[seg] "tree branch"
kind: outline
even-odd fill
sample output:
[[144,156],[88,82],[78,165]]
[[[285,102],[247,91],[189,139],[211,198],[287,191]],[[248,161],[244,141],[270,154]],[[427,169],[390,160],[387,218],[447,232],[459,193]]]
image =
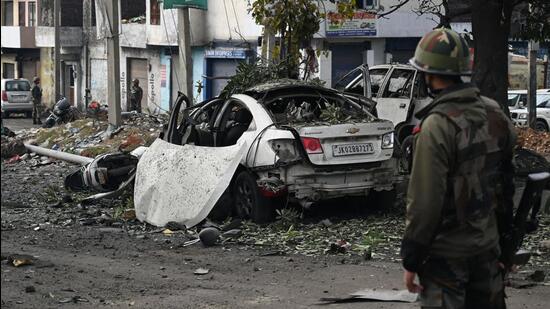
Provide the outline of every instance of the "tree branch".
[[398,4],[391,6],[390,5],[390,10],[386,12],[379,14],[378,14],[377,18],[383,18],[388,15],[394,12],[409,2],[411,0],[403,0],[403,1],[398,3]]

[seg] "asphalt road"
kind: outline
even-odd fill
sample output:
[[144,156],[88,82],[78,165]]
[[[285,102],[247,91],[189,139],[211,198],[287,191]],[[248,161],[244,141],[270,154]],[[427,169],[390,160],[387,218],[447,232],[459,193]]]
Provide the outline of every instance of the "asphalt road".
[[[62,162],[43,166],[31,167],[25,162],[2,164],[1,191],[1,299],[1,308],[252,308],[317,308],[322,297],[343,297],[353,292],[367,288],[394,290],[403,289],[401,264],[375,256],[371,261],[359,256],[322,254],[309,256],[274,252],[271,247],[246,245],[241,243],[226,243],[207,248],[201,245],[183,246],[188,239],[181,231],[166,235],[152,230],[142,231],[140,222],[119,221],[87,224],[86,220],[103,212],[112,213],[114,205],[109,201],[96,205],[81,206],[75,202],[56,205],[46,203],[43,198],[57,194],[63,184],[63,175],[76,167]],[[539,285],[524,289],[507,288],[509,308],[545,309],[550,301],[549,287]],[[325,308],[380,308],[411,309],[418,308],[418,304],[400,303],[362,303],[331,304]],[[6,260],[13,255],[30,255],[33,265],[15,267]],[[194,275],[198,267],[210,270],[207,275]],[[329,217],[337,221],[340,210],[335,210]],[[529,268],[526,273],[517,273],[520,279],[533,271]],[[549,239],[547,235],[540,235],[542,239]]]
[[16,132],[23,129],[34,128],[32,127],[37,128],[41,126],[37,125],[33,125],[32,122],[32,118],[26,118],[24,114],[13,114],[8,118],[3,118],[2,121],[4,126],[7,127],[13,131]]

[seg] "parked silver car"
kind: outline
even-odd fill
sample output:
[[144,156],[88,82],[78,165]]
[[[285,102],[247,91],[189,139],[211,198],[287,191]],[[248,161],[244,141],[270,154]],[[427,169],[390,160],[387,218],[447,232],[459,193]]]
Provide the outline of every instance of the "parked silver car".
[[31,92],[31,83],[26,79],[1,79],[1,103],[2,117],[7,118],[12,113],[25,113],[26,117],[31,117],[33,106]]

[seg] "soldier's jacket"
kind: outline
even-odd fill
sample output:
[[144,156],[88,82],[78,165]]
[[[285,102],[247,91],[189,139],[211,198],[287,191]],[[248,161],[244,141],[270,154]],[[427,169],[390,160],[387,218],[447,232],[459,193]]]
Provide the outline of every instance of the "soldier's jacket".
[[34,85],[32,89],[31,90],[31,94],[33,102],[35,105],[41,103],[42,95],[42,90],[39,85]]
[[499,238],[495,210],[505,200],[510,201],[514,190],[509,185],[512,181],[503,181],[512,177],[510,170],[516,136],[512,124],[502,111],[496,102],[479,94],[479,90],[471,84],[461,84],[446,89],[435,98],[433,102],[418,113],[417,117],[423,119],[419,130],[415,137],[413,164],[407,196],[407,223],[401,250],[404,268],[415,273],[427,257],[459,258],[472,256],[498,247]]

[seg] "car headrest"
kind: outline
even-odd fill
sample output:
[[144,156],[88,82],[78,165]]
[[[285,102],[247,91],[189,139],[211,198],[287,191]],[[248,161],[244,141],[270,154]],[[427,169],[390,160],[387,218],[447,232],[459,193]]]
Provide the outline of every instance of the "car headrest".
[[252,114],[246,109],[242,108],[242,109],[235,111],[234,114],[233,118],[236,122],[243,123],[250,123],[252,119]]

